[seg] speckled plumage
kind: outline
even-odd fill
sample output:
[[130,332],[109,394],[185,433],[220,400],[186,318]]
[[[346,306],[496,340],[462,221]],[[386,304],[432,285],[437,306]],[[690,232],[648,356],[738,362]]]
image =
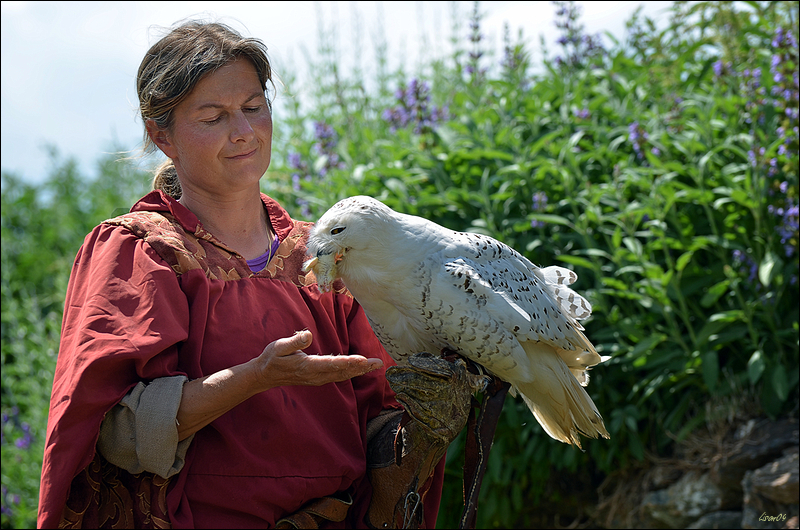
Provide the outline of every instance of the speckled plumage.
[[423,218],[401,214],[370,197],[358,196],[339,201],[319,219],[309,239],[308,249],[312,257],[305,266],[314,271],[321,290],[328,290],[335,279],[340,278],[364,309],[371,326],[391,356],[400,364],[411,354],[426,351],[436,354],[446,347],[474,361],[498,377],[512,384],[512,394],[519,392],[545,431],[553,438],[580,446],[578,434],[608,437],[602,418],[583,387],[589,383],[587,369],[603,361],[585,336],[578,320],[591,316],[591,304],[569,287],[578,278],[573,271],[559,267],[540,268],[510,247],[488,236],[452,231]]

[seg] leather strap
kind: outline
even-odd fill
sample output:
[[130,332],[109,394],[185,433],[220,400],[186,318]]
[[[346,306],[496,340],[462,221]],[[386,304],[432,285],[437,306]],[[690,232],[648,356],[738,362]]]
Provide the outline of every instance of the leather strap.
[[276,524],[275,528],[282,529],[318,529],[322,521],[329,521],[340,522],[345,520],[349,508],[353,502],[352,497],[348,494],[342,494],[343,498],[339,498],[332,496],[328,496],[313,500],[309,502],[296,512],[279,520]]
[[[478,496],[484,473],[486,469],[495,431],[502,409],[505,396],[510,388],[510,384],[492,376],[490,385],[486,390],[482,401],[479,405],[473,396],[467,427],[467,437],[465,445],[465,453],[463,485],[464,490],[464,508],[459,524],[459,528],[475,528],[476,522]],[[470,372],[479,373],[472,362],[467,362]],[[476,417],[475,411],[477,407],[480,411]]]
[[[398,528],[419,528],[424,526],[423,502],[433,482],[433,470],[446,452],[447,446],[434,437],[427,435],[424,429],[416,421],[409,421],[403,428],[399,427],[400,417],[387,426],[376,445],[382,454],[368,458],[368,474],[373,490],[369,508],[364,521],[369,528],[385,529]],[[396,450],[400,455],[399,459]]]

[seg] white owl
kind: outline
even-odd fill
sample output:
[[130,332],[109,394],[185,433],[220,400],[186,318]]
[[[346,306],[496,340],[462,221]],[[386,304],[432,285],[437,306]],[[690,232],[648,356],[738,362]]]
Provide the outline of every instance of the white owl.
[[448,348],[477,363],[497,377],[511,384],[511,395],[519,393],[545,431],[555,439],[580,446],[578,435],[609,438],[602,418],[583,386],[589,384],[587,369],[609,358],[600,356],[584,334],[579,320],[591,316],[591,305],[568,286],[578,278],[573,271],[559,267],[539,268],[512,248],[492,238],[477,234],[456,232],[419,217],[398,213],[373,198],[358,195],[338,202],[321,217],[310,235],[308,247],[311,258],[304,267],[314,272],[320,289],[325,292],[338,277],[362,306],[373,329],[389,354],[400,364],[411,354],[424,351],[436,354]]

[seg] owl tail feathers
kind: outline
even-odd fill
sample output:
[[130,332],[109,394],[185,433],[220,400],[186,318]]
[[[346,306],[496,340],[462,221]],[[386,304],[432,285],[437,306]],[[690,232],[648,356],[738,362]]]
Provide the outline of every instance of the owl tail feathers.
[[556,440],[575,445],[582,450],[579,438],[579,434],[592,438],[610,438],[601,416],[589,395],[552,348],[541,343],[523,343],[531,362],[532,380],[515,384],[524,401],[547,434]]

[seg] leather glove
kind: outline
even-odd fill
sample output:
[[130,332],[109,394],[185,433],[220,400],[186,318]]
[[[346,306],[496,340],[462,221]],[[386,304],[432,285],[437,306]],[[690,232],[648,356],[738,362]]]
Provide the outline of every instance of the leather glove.
[[[464,427],[468,419],[473,393],[484,389],[489,381],[488,377],[474,375],[468,372],[463,360],[450,361],[424,352],[410,356],[408,365],[389,367],[386,372],[388,382],[411,419],[408,423],[401,422],[399,414],[384,420],[384,427],[369,441],[367,459],[369,476],[373,487],[373,495],[365,523],[374,528],[418,528],[423,522],[422,503],[429,488],[434,469],[444,455],[448,446]],[[394,454],[398,446],[403,452]]]
[[489,377],[471,374],[467,371],[465,362],[458,357],[454,362],[423,351],[410,357],[408,365],[387,368],[386,376],[391,388],[395,391],[397,401],[401,403],[406,411],[428,435],[448,446],[464,427],[468,418],[473,393],[484,390],[489,382]]

